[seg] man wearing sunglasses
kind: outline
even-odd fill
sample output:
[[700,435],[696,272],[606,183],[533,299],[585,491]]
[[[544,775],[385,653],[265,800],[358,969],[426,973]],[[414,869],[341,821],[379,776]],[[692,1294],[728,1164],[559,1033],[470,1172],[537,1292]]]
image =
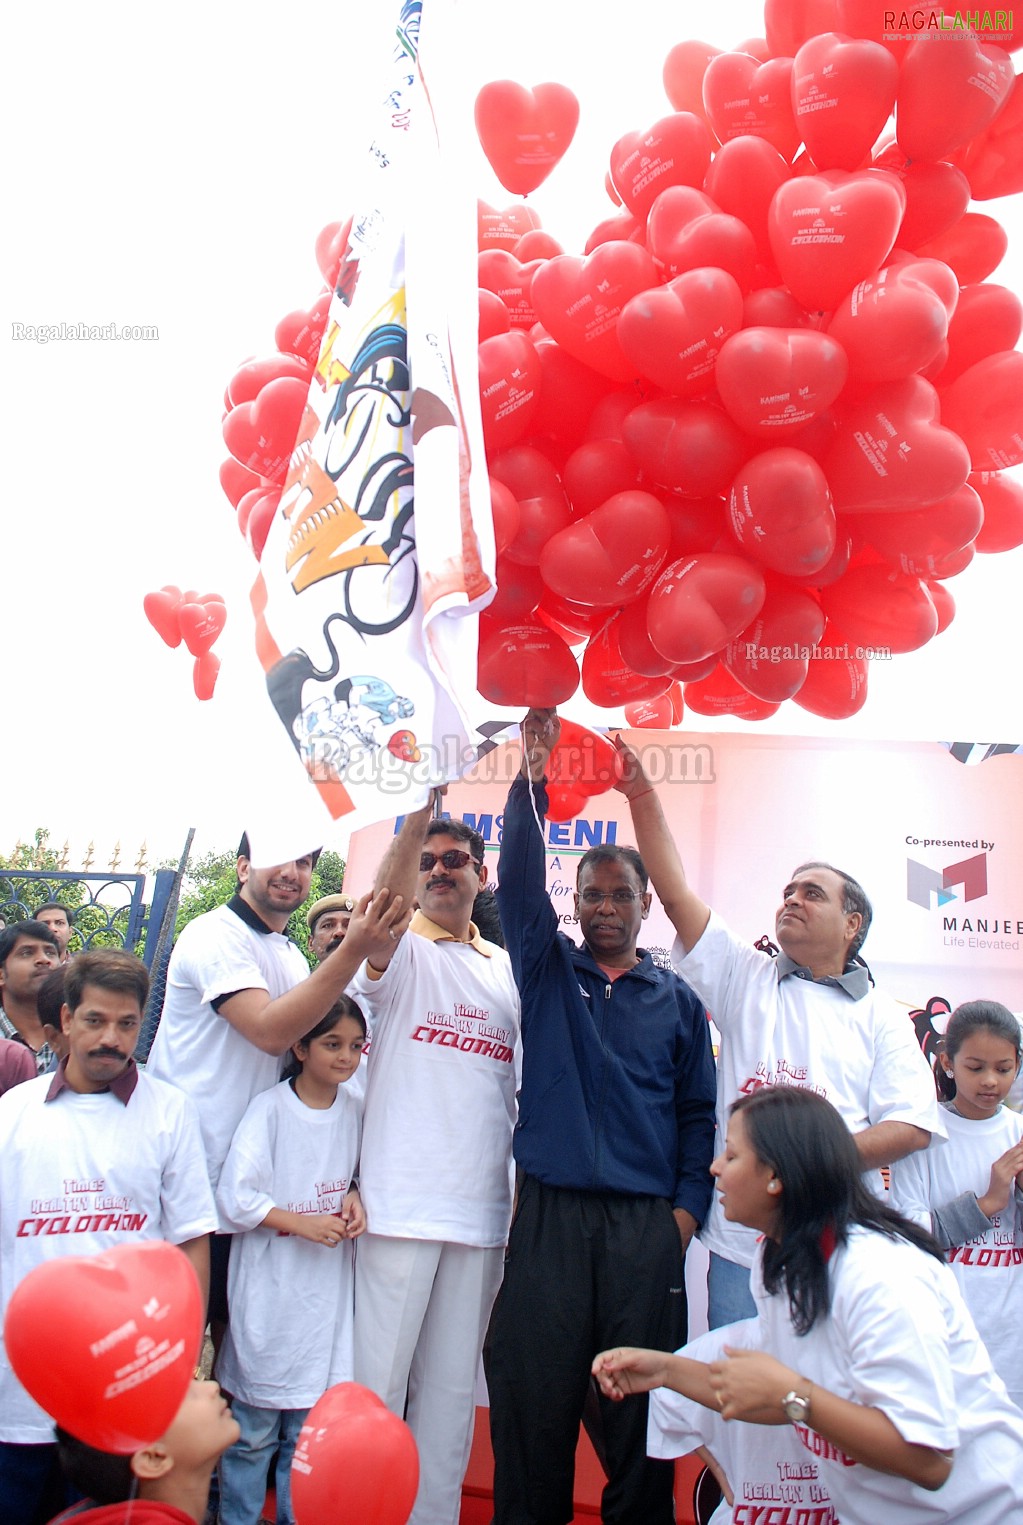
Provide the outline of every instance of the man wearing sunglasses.
[[[705,1010],[684,981],[636,946],[650,903],[645,865],[634,848],[605,845],[590,849],[578,862],[576,905],[583,947],[563,935],[547,891],[543,819],[548,805],[544,770],[561,728],[554,710],[531,710],[523,723],[523,763],[505,807],[497,896],[509,953],[522,997],[523,1071],[515,1149],[519,1190],[503,1283],[492,1326],[488,1377],[495,1470],[495,1525],[554,1525],[573,1516],[574,1459],[595,1341],[673,1349],[687,1334],[683,1254],[710,1205],[716,1079]],[[602,1519],[610,1525],[673,1525],[673,1465],[646,1456],[646,1409],[599,1400],[608,1480],[602,1499]]]
[[349,988],[372,1021],[372,1051],[368,1062],[360,1183],[370,1231],[360,1240],[356,1274],[355,1377],[409,1423],[420,1451],[420,1487],[409,1525],[457,1525],[475,1412],[475,1382],[482,1342],[500,1280],[511,1209],[511,1147],[514,1118],[520,1005],[508,954],[482,937],[471,920],[473,901],[486,880],[483,838],[460,820],[430,819],[429,807],[407,816],[377,871],[376,886],[419,903],[408,933],[364,965]]

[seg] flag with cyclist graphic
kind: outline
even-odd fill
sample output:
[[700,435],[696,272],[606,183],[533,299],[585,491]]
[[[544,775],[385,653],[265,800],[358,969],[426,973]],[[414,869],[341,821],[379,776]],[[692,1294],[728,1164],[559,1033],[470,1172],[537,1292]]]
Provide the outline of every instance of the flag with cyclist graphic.
[[[420,65],[419,40],[425,0],[402,2],[377,131],[372,139],[361,200],[355,209],[289,474],[252,594],[258,652],[270,698],[305,771],[332,818],[353,825],[376,820],[424,802],[431,786],[460,775],[475,755],[481,702],[476,692],[477,611],[494,595],[493,536],[476,385],[475,278],[465,279],[450,245],[474,251],[472,233],[440,247],[435,235],[440,189],[453,200],[449,227],[476,216],[441,163],[443,132]],[[450,0],[427,0],[440,26]]]

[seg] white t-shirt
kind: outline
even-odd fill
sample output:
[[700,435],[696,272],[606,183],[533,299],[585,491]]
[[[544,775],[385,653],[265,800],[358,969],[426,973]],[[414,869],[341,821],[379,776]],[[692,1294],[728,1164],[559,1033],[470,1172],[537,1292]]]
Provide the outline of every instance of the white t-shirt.
[[277,1083],[281,1067],[281,1058],[263,1051],[239,1033],[211,1004],[216,998],[247,989],[265,989],[273,1001],[309,976],[309,967],[298,947],[282,934],[253,929],[226,905],[193,919],[181,932],[169,961],[164,1009],[147,1064],[147,1072],[187,1091],[198,1109],[211,1186],[216,1189],[220,1170],[239,1122],[253,1097]]
[[842,1397],[881,1410],[907,1442],[956,1452],[948,1482],[935,1493],[853,1461],[811,1429],[793,1425],[808,1454],[820,1462],[822,1478],[843,1525],[1003,1525],[1023,1518],[1023,1419],[993,1369],[949,1267],[902,1240],[890,1240],[880,1233],[855,1229],[830,1262],[832,1302],[830,1314],[803,1337],[794,1333],[784,1290],[769,1298],[763,1290],[759,1252],[751,1284],[762,1322],[762,1347],[818,1385]]
[[[52,1102],[44,1101],[55,1076],[47,1074],[17,1086],[0,1098],[0,1305],[4,1310],[15,1288],[33,1267],[56,1258],[97,1254],[124,1243],[161,1239],[180,1244],[213,1231],[217,1223],[194,1106],[180,1091],[141,1073],[127,1105],[111,1092],[80,1094],[65,1087]],[[0,1440],[23,1444],[46,1444],[54,1438],[52,1421],[21,1387],[0,1347]]]
[[[821,1465],[806,1451],[791,1425],[771,1426],[723,1420],[719,1412],[663,1387],[650,1393],[646,1452],[653,1457],[671,1459],[688,1454],[700,1446],[710,1451],[726,1475],[735,1500],[731,1507],[723,1500],[711,1518],[711,1525],[837,1525],[837,1517],[821,1475]],[[760,1322],[753,1318],[712,1331],[686,1345],[677,1354],[707,1363],[719,1358],[725,1347],[760,1349]]]
[[[853,1134],[886,1121],[909,1122],[944,1139],[945,1132],[931,1071],[921,1052],[908,1014],[876,988],[855,1001],[843,989],[791,976],[779,981],[773,960],[735,937],[713,911],[705,931],[688,956],[677,939],[672,951],[672,964],[702,998],[721,1037],[717,1061],[717,1151],[722,1150],[730,1106],[738,1097],[768,1085],[796,1085],[817,1091],[835,1106]],[[701,1236],[708,1249],[738,1264],[752,1265],[756,1243],[755,1231],[725,1220],[716,1196]],[[881,1189],[880,1173],[866,1178]]]
[[354,1241],[342,1241],[335,1249],[259,1226],[273,1207],[300,1213],[339,1212],[358,1167],[362,1101],[350,1093],[350,1083],[339,1086],[333,1107],[321,1111],[305,1105],[285,1080],[252,1100],[236,1133],[220,1177],[216,1200],[222,1218],[236,1233],[229,1264],[228,1295],[230,1322],[218,1363],[218,1378],[227,1391],[255,1407],[282,1410],[310,1408],[329,1386],[353,1379]]
[[511,1144],[516,1111],[516,1056],[520,1025],[519,1000],[507,952],[486,942],[487,957],[470,944],[411,933],[402,937],[383,976],[374,982],[363,967],[348,988],[373,1023],[367,1077],[360,1188],[371,1233],[492,1248],[506,1243],[511,1207]]
[[[1017,1193],[1011,1193],[1007,1208],[991,1217],[988,1231],[946,1251],[948,1261],[994,1364],[1015,1402],[1023,1408],[1023,1212]],[[899,1211],[931,1227],[930,1214],[966,1192],[980,1197],[987,1191],[992,1163],[1022,1138],[1023,1118],[1003,1107],[992,1118],[972,1121],[944,1109],[949,1138],[948,1145],[919,1152],[893,1164],[891,1178],[892,1200]]]

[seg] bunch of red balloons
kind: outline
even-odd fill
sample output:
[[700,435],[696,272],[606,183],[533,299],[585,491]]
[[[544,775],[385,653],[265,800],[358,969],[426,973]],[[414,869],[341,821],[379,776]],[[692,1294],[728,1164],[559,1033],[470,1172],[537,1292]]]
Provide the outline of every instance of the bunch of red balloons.
[[226,624],[227,613],[224,598],[218,593],[198,594],[194,589],[183,592],[175,585],[164,585],[161,589],[145,595],[143,602],[146,618],[167,645],[174,650],[183,643],[193,658],[193,688],[198,700],[208,700],[212,697],[221,665],[219,657],[211,649]]
[[[878,34],[882,10],[864,0],[766,0],[765,35],[728,52],[685,41],[667,55],[662,76],[673,111],[615,143],[606,184],[621,209],[596,226],[581,255],[562,252],[529,206],[479,207],[480,387],[498,553],[496,599],[481,618],[479,691],[501,707],[563,704],[581,686],[593,704],[632,707],[631,723],[669,725],[680,716],[679,684],[692,711],[762,719],[788,699],[819,715],[842,719],[864,704],[870,653],[912,652],[948,626],[956,611],[947,583],[979,553],[999,553],[1023,543],[1023,488],[1005,470],[1023,461],[1023,307],[1015,293],[988,280],[1007,248],[1002,227],[969,203],[1023,191],[1023,101],[1008,53],[1023,44],[1023,25],[990,35]],[[535,189],[569,145],[578,110],[565,88],[496,82],[479,93],[476,118],[482,144],[502,184],[520,195]],[[910,29],[917,15],[954,27],[953,13],[918,11],[899,23]]]
[[338,281],[351,223],[329,223],[316,238],[315,256],[323,283],[311,306],[287,313],[275,327],[275,352],[261,357],[250,357],[241,364],[225,386],[222,431],[229,455],[220,468],[220,484],[237,514],[238,527],[258,562],[261,557],[305,419],[306,401],[323,340],[332,292]]

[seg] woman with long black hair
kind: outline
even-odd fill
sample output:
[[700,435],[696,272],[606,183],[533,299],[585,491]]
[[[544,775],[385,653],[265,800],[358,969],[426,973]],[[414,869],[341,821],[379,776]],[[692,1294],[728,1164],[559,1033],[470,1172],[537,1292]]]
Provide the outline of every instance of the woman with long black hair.
[[[792,1426],[819,1472],[843,1525],[898,1525],[902,1522],[951,1521],[987,1525],[1023,1520],[1023,1415],[1008,1399],[937,1245],[923,1229],[896,1214],[865,1187],[853,1139],[835,1109],[812,1091],[776,1086],[743,1097],[732,1107],[725,1149],[712,1165],[725,1216],[763,1234],[752,1284],[758,1308],[757,1349],[738,1349],[723,1341],[721,1358],[707,1363],[679,1355],[632,1349],[603,1351],[592,1367],[604,1393],[612,1399],[663,1387],[651,1402],[651,1432],[659,1425],[658,1404],[671,1406],[674,1392],[718,1411],[725,1421]],[[741,1478],[730,1479],[740,1509]]]

